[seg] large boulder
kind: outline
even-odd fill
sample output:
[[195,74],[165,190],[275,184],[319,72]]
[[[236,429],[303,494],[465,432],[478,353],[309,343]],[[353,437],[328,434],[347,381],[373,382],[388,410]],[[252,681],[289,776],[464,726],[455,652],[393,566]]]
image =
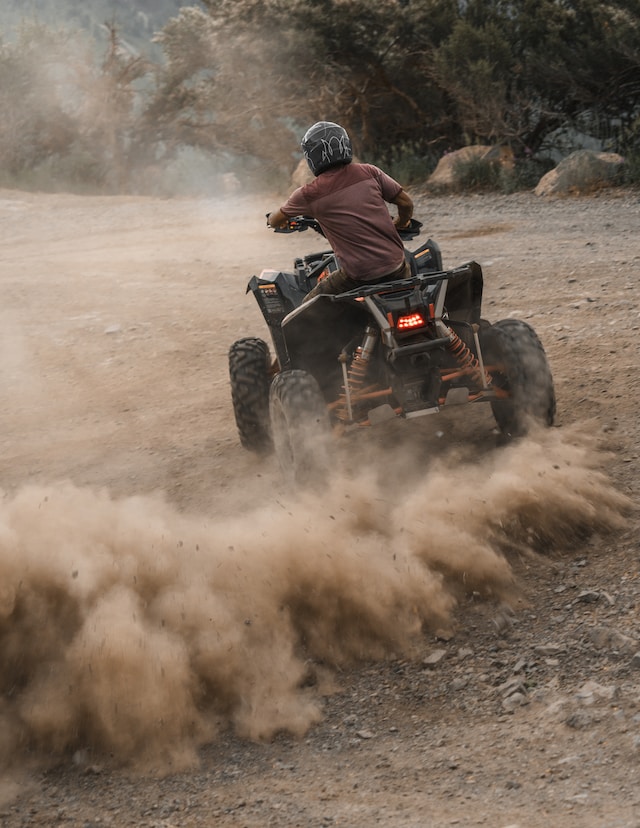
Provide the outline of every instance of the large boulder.
[[623,157],[615,153],[598,152],[590,150],[577,150],[564,159],[541,179],[535,189],[535,194],[539,196],[562,195],[573,193],[589,192],[610,185],[624,163]]
[[513,169],[514,163],[514,156],[510,147],[498,145],[494,146],[478,145],[472,145],[446,154],[440,159],[436,168],[427,181],[427,187],[434,190],[443,190],[457,187],[457,169],[458,165],[472,162],[477,160],[482,161],[493,162],[502,166],[507,169]]

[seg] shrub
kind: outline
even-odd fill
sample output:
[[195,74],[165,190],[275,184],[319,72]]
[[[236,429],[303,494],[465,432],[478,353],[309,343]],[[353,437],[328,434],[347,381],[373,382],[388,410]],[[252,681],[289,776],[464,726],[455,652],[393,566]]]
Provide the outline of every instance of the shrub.
[[525,157],[516,159],[513,169],[501,168],[499,179],[499,189],[505,193],[510,193],[534,189],[540,180],[548,171],[554,167],[554,162],[550,159]]
[[482,158],[473,158],[465,161],[459,161],[454,164],[454,176],[460,190],[467,191],[484,191],[499,190],[502,168],[499,162]]
[[629,152],[625,157],[625,162],[622,166],[616,182],[622,186],[633,187],[640,187],[640,149]]
[[437,164],[437,159],[435,155],[426,155],[411,147],[405,145],[394,148],[387,159],[383,159],[374,162],[404,186],[422,183],[430,176]]
[[68,153],[51,155],[39,162],[14,171],[0,168],[0,186],[35,192],[71,192],[79,194],[91,194],[103,192],[105,187],[106,172],[91,154],[81,149],[72,148]]

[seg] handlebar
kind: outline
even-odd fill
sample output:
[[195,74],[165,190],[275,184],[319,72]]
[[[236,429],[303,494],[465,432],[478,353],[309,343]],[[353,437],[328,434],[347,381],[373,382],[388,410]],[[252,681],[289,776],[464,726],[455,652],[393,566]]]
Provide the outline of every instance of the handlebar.
[[[318,221],[314,218],[307,216],[301,215],[288,220],[285,226],[278,228],[274,228],[274,232],[279,233],[283,233],[302,232],[311,229],[323,236],[325,235]],[[398,232],[402,240],[407,241],[412,239],[420,233],[423,225],[421,222],[415,219],[411,219],[408,226],[398,230]]]
[[283,233],[302,232],[311,229],[323,236],[325,235],[320,225],[316,219],[302,215],[289,219],[285,226],[278,228],[274,228],[274,232],[279,233]]
[[419,235],[423,226],[423,223],[417,220],[412,218],[409,222],[408,226],[404,228],[398,229],[398,233],[403,241],[407,241],[412,239]]

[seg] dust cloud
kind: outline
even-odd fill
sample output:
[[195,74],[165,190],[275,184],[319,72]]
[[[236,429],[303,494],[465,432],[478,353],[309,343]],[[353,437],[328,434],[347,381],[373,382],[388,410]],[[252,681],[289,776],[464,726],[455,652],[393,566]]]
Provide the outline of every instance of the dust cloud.
[[517,590],[510,561],[511,552],[556,553],[586,533],[620,527],[630,503],[613,487],[602,467],[604,460],[586,433],[552,430],[495,451],[477,462],[464,462],[451,453],[434,461],[419,480],[381,481],[372,473],[337,475],[325,492],[278,500],[250,514],[205,517],[182,514],[159,496],[114,499],[106,492],[65,485],[27,487],[0,502],[0,734],[4,757],[59,755],[79,750],[152,769],[182,768],[197,761],[197,747],[230,725],[241,737],[264,739],[283,729],[299,736],[321,718],[321,693],[313,678],[313,665],[334,666],[419,653],[426,633],[451,623],[462,590],[503,600]]

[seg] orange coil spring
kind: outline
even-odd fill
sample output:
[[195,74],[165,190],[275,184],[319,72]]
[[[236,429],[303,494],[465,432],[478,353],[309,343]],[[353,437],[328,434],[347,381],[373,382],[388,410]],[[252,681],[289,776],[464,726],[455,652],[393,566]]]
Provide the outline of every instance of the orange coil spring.
[[449,348],[456,358],[460,366],[464,369],[469,370],[476,382],[484,387],[491,385],[491,379],[488,373],[485,371],[483,376],[478,359],[473,354],[469,348],[451,328],[449,328]]
[[[368,360],[362,358],[362,349],[358,348],[350,365],[348,371],[348,383],[352,405],[364,386],[364,381],[368,365]],[[340,396],[336,412],[337,418],[346,423],[349,418],[347,403],[346,391],[343,387],[343,392]]]
[[350,367],[348,374],[349,382],[352,394],[357,394],[362,388],[367,369],[368,361],[362,358],[361,348],[358,348]]

